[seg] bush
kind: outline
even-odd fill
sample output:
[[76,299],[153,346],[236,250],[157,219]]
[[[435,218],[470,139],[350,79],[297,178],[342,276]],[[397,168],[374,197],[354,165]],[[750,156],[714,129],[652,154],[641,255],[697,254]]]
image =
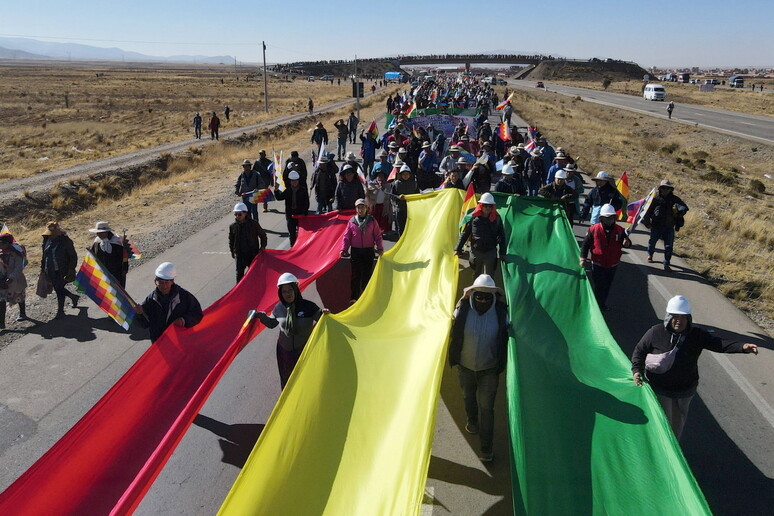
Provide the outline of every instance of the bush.
[[749,188],[751,192],[755,192],[761,194],[765,193],[766,188],[765,187],[765,186],[760,180],[756,179],[751,179]]
[[729,174],[724,174],[718,171],[711,171],[704,174],[700,175],[700,178],[706,181],[711,181],[716,182],[720,184],[727,185],[736,185],[736,178]]
[[673,154],[679,148],[679,144],[675,143],[671,143],[671,144],[666,145],[661,148],[662,152],[669,154]]

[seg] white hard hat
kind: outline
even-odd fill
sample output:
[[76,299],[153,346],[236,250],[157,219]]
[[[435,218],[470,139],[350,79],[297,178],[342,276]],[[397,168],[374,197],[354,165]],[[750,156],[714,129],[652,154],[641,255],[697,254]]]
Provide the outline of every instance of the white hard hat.
[[495,205],[496,203],[494,198],[492,194],[488,192],[487,192],[483,194],[478,202],[480,204],[482,204]]
[[400,170],[401,174],[403,172],[411,172],[411,168],[407,165],[405,165],[405,164],[401,166]]
[[667,305],[667,309],[666,310],[668,314],[678,314],[691,315],[691,306],[690,301],[681,295],[677,295],[670,299]]
[[515,171],[512,165],[508,164],[507,164],[503,166],[502,173],[504,175],[514,175]]
[[233,212],[248,212],[248,209],[245,203],[239,202],[240,203],[236,203],[234,207]]
[[554,177],[557,179],[565,179],[568,177],[567,176],[566,172],[562,169],[561,169],[556,172]]
[[603,217],[614,216],[617,214],[615,208],[610,204],[604,204],[601,209],[599,216]]
[[605,171],[600,171],[593,180],[604,180],[609,181],[610,177],[608,173]]
[[296,283],[297,285],[298,281],[297,279],[293,274],[289,273],[283,273],[279,278],[277,282],[277,287],[279,287],[286,284]]
[[155,276],[160,279],[167,280],[171,280],[175,279],[176,275],[176,269],[174,265],[170,262],[163,262],[156,268],[155,272]]
[[293,170],[288,174],[288,178],[291,180],[298,180],[300,179],[300,175],[299,174],[297,171]]

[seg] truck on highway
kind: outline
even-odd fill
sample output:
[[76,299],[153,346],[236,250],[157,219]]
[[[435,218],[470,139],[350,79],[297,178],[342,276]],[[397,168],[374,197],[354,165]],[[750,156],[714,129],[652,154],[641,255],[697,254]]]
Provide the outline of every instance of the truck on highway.
[[742,77],[736,76],[731,76],[728,82],[730,87],[735,88],[743,88],[744,86],[744,80]]
[[392,72],[385,72],[384,77],[385,82],[406,82],[407,78],[407,74],[401,72],[390,71]]
[[688,73],[679,73],[677,76],[677,82],[683,83],[684,84],[688,84],[690,81],[690,74]]

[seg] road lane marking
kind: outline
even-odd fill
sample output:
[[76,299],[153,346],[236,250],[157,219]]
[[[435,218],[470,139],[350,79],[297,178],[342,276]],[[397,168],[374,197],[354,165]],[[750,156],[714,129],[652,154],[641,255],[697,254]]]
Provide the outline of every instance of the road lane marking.
[[[711,352],[708,355],[715,359],[742,391],[763,417],[768,422],[770,426],[774,428],[774,410],[765,399],[729,359],[722,354]],[[661,295],[666,303],[673,295],[655,275],[650,274],[646,274],[648,281]],[[633,253],[627,253],[640,267],[649,268],[641,258]]]

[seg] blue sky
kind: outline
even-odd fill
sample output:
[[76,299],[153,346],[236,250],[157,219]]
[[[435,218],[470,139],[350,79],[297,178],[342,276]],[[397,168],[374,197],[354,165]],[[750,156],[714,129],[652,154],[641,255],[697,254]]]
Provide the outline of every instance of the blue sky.
[[643,66],[774,66],[774,3],[770,0],[705,1],[545,0],[538,2],[474,2],[432,0],[372,2],[357,1],[317,2],[310,0],[270,1],[137,0],[121,3],[87,0],[74,1],[9,1],[0,11],[0,36],[25,36],[48,41],[67,41],[105,47],[115,47],[152,55],[231,55],[244,62],[261,60],[260,41],[266,40],[268,62],[329,59],[350,59],[354,54],[365,57],[415,53],[470,53],[502,50],[560,55],[572,58],[607,57],[634,61]]

